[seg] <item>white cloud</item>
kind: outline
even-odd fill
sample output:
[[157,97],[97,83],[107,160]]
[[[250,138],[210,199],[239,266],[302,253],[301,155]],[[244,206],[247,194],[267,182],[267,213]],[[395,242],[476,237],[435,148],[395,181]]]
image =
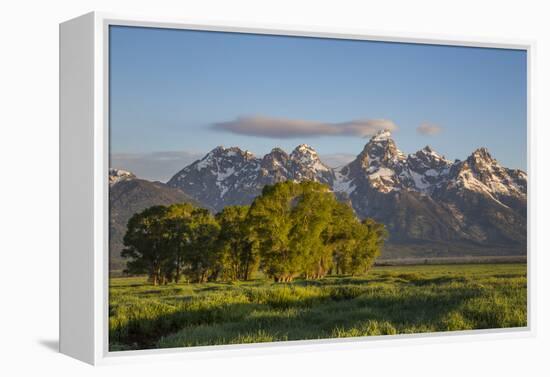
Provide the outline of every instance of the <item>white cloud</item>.
[[241,116],[232,121],[220,122],[212,125],[213,129],[244,135],[283,139],[295,138],[309,136],[346,136],[369,137],[381,130],[387,129],[394,132],[398,127],[390,120],[382,119],[360,119],[337,123],[320,122],[298,119],[275,118],[259,115],[255,116]]
[[424,123],[419,126],[416,129],[419,134],[431,136],[439,134],[444,129],[440,126],[435,124],[428,123]]

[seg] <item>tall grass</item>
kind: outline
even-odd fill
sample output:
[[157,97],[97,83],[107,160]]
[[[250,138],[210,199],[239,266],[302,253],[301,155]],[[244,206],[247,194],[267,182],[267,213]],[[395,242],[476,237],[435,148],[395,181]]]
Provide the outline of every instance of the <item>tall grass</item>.
[[156,287],[150,286],[141,278],[117,278],[110,281],[110,350],[118,350],[282,341],[290,340],[364,336],[527,326],[526,287],[526,264],[489,264],[481,265],[394,266],[374,268],[368,275],[357,277],[330,277],[317,281],[298,281],[288,284],[275,284],[261,279],[249,282],[231,283],[183,284]]

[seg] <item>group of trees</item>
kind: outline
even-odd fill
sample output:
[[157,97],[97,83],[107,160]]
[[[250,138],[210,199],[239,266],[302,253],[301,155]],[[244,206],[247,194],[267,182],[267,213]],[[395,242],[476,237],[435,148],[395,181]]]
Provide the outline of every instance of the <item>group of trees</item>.
[[379,254],[387,234],[384,226],[369,219],[360,222],[349,205],[339,202],[327,186],[314,182],[295,183],[289,181],[270,186],[265,186],[261,195],[255,199],[251,206],[228,206],[215,215],[204,209],[194,207],[190,204],[177,204],[169,206],[154,206],[134,215],[129,221],[122,256],[130,259],[127,263],[127,273],[147,273],[153,284],[163,284],[172,281],[178,282],[184,274],[190,281],[201,282],[218,279],[231,280],[248,280],[259,269],[278,282],[288,282],[299,276],[306,278],[321,278],[329,274],[357,274],[366,272]]
[[174,281],[178,282],[183,274],[188,275],[192,280],[205,281],[211,273],[211,267],[217,258],[215,251],[220,226],[208,211],[186,203],[167,206],[153,206],[137,214],[130,218],[124,240],[125,249],[120,254],[125,258],[131,258],[127,263],[127,272],[132,273],[148,273],[151,282],[155,285]]

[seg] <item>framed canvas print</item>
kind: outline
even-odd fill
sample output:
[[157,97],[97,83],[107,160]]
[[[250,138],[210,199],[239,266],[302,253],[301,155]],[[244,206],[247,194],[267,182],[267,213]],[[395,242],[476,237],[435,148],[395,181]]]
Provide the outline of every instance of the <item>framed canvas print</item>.
[[528,241],[531,212],[529,93],[531,44],[522,42],[468,41],[305,28],[298,30],[157,20],[93,13],[62,23],[60,29],[60,186],[61,216],[60,255],[60,350],[89,364],[170,355],[180,357],[192,351],[257,352],[308,347],[338,347],[415,341],[423,337],[460,335],[474,338],[532,333],[529,296],[533,252]]

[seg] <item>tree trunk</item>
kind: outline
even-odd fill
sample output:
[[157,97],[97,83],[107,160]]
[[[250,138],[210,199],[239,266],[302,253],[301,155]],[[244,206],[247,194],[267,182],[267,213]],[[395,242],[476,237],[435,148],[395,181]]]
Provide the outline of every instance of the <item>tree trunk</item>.
[[176,270],[174,279],[175,283],[179,283],[181,276],[181,262],[178,257],[176,264]]
[[250,250],[247,250],[245,266],[244,267],[244,279],[245,281],[249,280],[250,268],[250,261],[251,259]]

